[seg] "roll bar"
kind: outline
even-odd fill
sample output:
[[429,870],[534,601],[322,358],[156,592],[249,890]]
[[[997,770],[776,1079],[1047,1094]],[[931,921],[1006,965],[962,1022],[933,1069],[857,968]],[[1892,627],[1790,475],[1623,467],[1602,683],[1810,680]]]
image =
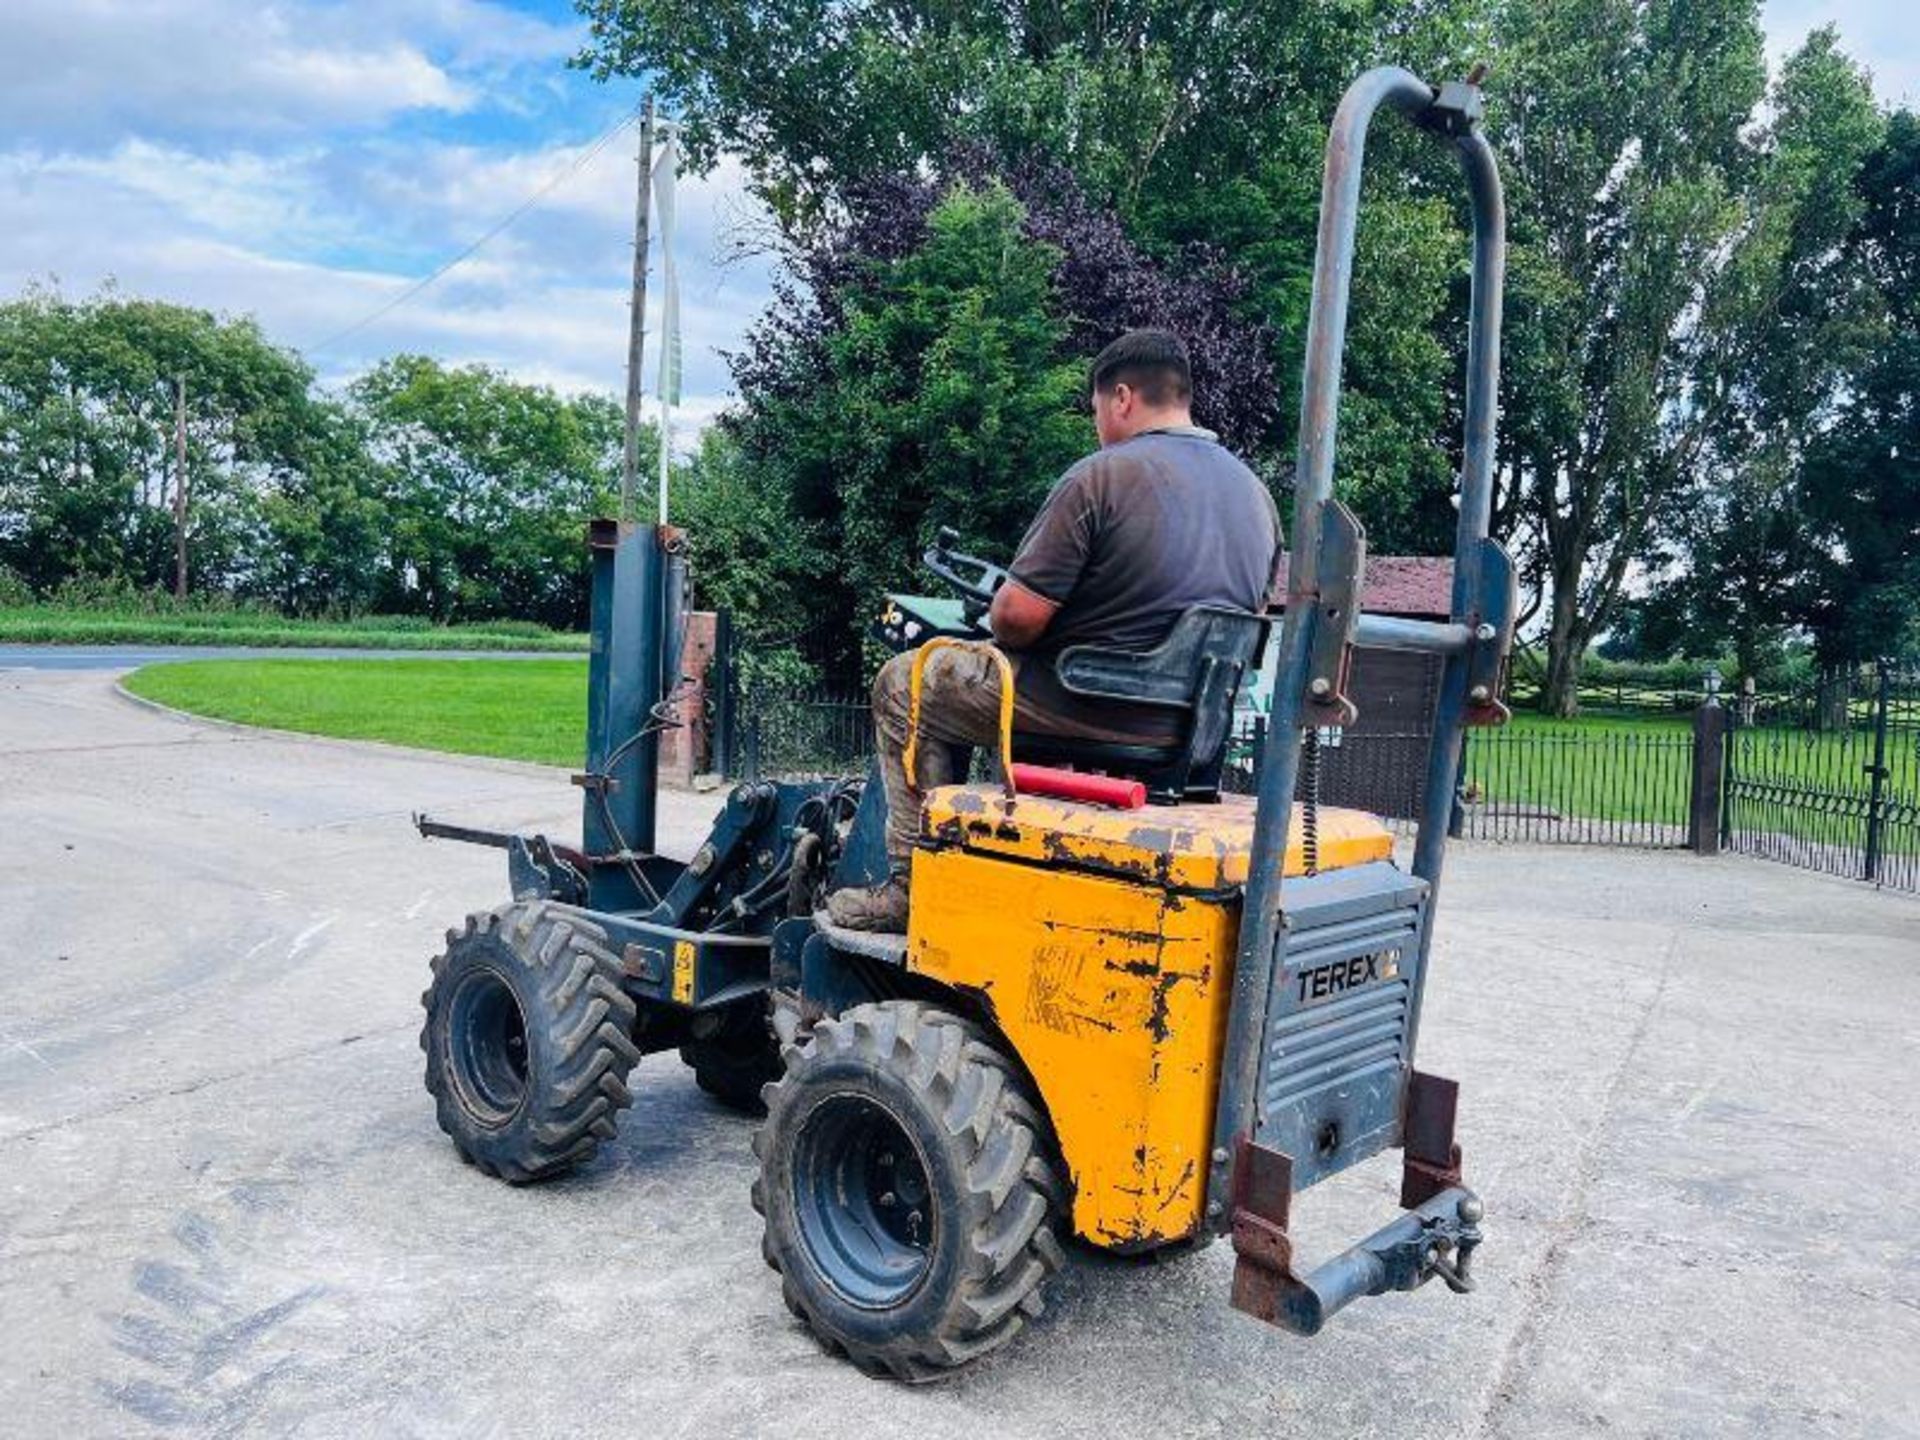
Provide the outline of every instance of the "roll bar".
[[[1239,1141],[1253,1135],[1281,911],[1282,876],[1305,727],[1350,723],[1357,711],[1344,692],[1354,645],[1419,650],[1441,656],[1443,667],[1413,869],[1430,887],[1409,1006],[1407,1056],[1411,1059],[1450,811],[1458,784],[1464,725],[1499,723],[1506,715],[1497,698],[1500,669],[1511,643],[1515,607],[1513,568],[1503,549],[1489,540],[1505,247],[1504,202],[1495,157],[1478,124],[1484,109],[1477,75],[1435,88],[1399,67],[1379,67],[1357,78],[1340,101],[1327,144],[1304,372],[1286,615],[1277,662],[1271,723],[1259,769],[1258,809],[1242,916],[1208,1191],[1208,1219],[1219,1228],[1227,1223],[1232,1159]],[[1366,539],[1356,519],[1332,494],[1342,364],[1366,136],[1374,114],[1384,106],[1456,147],[1469,191],[1473,228],[1463,460],[1449,623],[1361,616],[1359,612]]]

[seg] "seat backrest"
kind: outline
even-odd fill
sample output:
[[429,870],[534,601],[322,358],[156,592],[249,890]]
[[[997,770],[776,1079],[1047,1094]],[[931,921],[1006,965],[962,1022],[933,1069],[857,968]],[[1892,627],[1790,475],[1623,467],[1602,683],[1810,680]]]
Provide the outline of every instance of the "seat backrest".
[[1236,668],[1241,676],[1260,663],[1271,617],[1227,607],[1206,605],[1185,610],[1160,644],[1148,651],[1133,652],[1092,645],[1072,645],[1057,656],[1056,672],[1064,689],[1077,695],[1178,709],[1194,708],[1207,676],[1224,668]]
[[1176,758],[1160,788],[1217,795],[1219,772],[1233,718],[1235,700],[1245,675],[1260,664],[1271,623],[1270,617],[1223,606],[1197,606],[1183,613],[1161,643],[1149,651],[1131,652],[1090,645],[1070,646],[1056,658],[1056,672],[1064,689],[1082,697],[1182,712]]

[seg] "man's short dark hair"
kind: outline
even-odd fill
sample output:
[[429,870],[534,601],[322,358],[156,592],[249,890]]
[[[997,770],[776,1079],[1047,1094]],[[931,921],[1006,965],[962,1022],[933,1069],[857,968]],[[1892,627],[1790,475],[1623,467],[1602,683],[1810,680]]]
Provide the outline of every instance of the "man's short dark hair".
[[1147,328],[1128,331],[1103,349],[1093,363],[1091,381],[1094,391],[1109,395],[1119,384],[1127,384],[1153,407],[1192,401],[1191,367],[1187,349],[1178,336],[1166,330]]

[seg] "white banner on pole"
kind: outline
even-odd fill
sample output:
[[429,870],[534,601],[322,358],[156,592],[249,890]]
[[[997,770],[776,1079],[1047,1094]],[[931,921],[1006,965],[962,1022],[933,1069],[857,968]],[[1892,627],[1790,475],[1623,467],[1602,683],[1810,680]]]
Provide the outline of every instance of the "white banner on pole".
[[658,476],[659,522],[664,525],[668,520],[668,485],[671,448],[671,411],[681,398],[682,354],[679,295],[674,247],[676,228],[677,143],[675,126],[664,126],[664,142],[652,170],[654,208],[661,255],[661,304],[660,341],[656,392],[660,403],[660,436]]

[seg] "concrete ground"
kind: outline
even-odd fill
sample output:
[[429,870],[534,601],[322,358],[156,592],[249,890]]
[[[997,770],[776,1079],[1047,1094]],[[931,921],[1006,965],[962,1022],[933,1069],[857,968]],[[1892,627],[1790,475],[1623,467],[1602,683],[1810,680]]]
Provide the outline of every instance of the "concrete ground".
[[[782,1308],[747,1203],[750,1123],[709,1104],[671,1057],[644,1061],[620,1139],[576,1177],[516,1191],[464,1167],[434,1125],[416,1043],[426,959],[446,925],[505,896],[498,854],[415,839],[411,809],[489,825],[570,828],[576,794],[556,772],[204,727],[129,706],[97,671],[0,674],[0,1272],[0,1426],[16,1435],[570,1436],[575,1435],[1229,1436],[1920,1435],[1920,1064],[1920,901],[1760,862],[1645,852],[1462,845],[1453,851],[1422,1061],[1462,1081],[1466,1172],[1489,1206],[1479,1294],[1458,1299],[1438,1288],[1359,1304],[1315,1342],[1274,1333],[1228,1309],[1224,1246],[1151,1267],[1080,1256],[1052,1288],[1047,1316],[993,1362],[951,1384],[918,1392],[868,1380],[823,1354]],[[1384,1159],[1312,1191],[1295,1209],[1310,1256],[1355,1239],[1391,1212],[1394,1167]],[[691,847],[714,798],[670,796],[664,847]]]

